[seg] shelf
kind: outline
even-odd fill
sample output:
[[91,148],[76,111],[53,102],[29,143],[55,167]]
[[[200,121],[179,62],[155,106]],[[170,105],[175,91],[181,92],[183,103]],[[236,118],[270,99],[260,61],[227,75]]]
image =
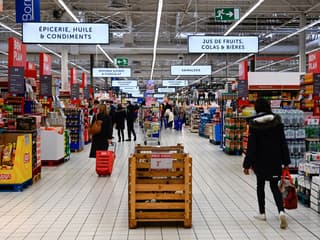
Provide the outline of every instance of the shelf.
[[320,138],[305,138],[305,141],[320,141]]

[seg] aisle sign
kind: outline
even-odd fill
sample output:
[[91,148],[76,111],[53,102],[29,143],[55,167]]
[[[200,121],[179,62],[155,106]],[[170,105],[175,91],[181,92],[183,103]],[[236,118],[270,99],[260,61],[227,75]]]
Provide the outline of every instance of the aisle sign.
[[194,35],[188,37],[188,52],[191,53],[258,53],[258,37],[252,36],[247,36],[243,37],[239,36],[204,36]]
[[165,96],[165,94],[154,94],[153,97],[156,98],[164,98]]
[[163,86],[174,87],[181,87],[188,86],[188,80],[163,80],[162,86],[163,84]]
[[203,66],[171,66],[171,75],[211,75],[212,71],[211,69],[211,65],[205,65]]
[[131,69],[129,68],[93,68],[93,77],[131,77]]
[[158,92],[161,93],[175,93],[175,88],[158,88]]
[[56,44],[109,44],[109,24],[85,23],[50,23],[46,22],[38,23],[30,23],[23,23],[22,29],[23,33],[22,38],[24,43]]
[[123,92],[130,91],[139,91],[139,87],[137,86],[120,86],[120,88]]
[[16,21],[17,23],[28,22],[40,22],[40,0],[17,0],[15,1],[16,11]]
[[240,11],[239,8],[216,8],[215,7],[214,12],[215,21],[231,21],[238,20],[240,15]]
[[132,87],[132,86],[136,87],[137,85],[137,81],[135,80],[113,80],[112,83],[112,87]]

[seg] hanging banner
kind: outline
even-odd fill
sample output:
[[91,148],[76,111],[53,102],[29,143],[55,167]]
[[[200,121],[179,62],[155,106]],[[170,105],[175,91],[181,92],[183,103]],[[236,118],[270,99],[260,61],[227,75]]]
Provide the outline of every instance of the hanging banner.
[[146,87],[146,93],[155,93],[155,81],[153,80],[147,80]]
[[28,22],[40,22],[40,0],[17,0],[15,1],[16,5],[16,21],[17,23]]
[[32,78],[36,79],[37,77],[36,65],[34,63],[30,62],[26,62],[25,70],[24,72],[24,76],[27,78]]
[[43,53],[40,53],[39,56],[39,63],[40,67],[39,69],[39,73],[40,77],[42,75],[49,75],[53,74],[51,72],[51,62],[52,64],[51,56],[47,54]]
[[71,100],[77,100],[79,99],[80,89],[80,85],[77,80],[77,75],[76,68],[70,68],[70,76],[71,92]]
[[109,24],[85,23],[43,23],[30,23],[23,23],[22,33],[23,33],[22,39],[24,43],[56,44],[109,44]]
[[40,95],[43,96],[51,97],[53,95],[52,92],[52,75],[40,75]]
[[24,44],[18,39],[11,37],[9,38],[8,39],[8,67],[14,66],[15,67],[23,67],[24,69],[26,62],[26,45]]
[[248,80],[248,62],[249,61],[245,60],[239,63],[239,79],[242,80]]
[[311,73],[320,73],[320,51],[314,51],[316,52],[309,53],[308,56],[308,72]]
[[25,93],[25,88],[24,71],[24,67],[16,67],[12,66],[8,68],[9,78],[8,85],[8,89],[9,93],[13,94],[22,95]]
[[81,88],[83,89],[83,98],[85,99],[89,99],[90,97],[89,90],[87,84],[87,74],[84,72],[82,72],[82,81],[80,87]]
[[188,52],[191,53],[258,53],[258,37],[252,36],[247,36],[243,37],[239,36],[201,36],[196,35],[188,37]]

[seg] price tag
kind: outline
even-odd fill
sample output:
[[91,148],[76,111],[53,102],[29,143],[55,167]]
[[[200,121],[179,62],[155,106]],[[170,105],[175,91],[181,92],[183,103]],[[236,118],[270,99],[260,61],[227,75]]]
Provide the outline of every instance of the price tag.
[[151,169],[158,170],[168,169],[172,169],[173,167],[173,162],[172,155],[170,154],[152,154],[151,157]]

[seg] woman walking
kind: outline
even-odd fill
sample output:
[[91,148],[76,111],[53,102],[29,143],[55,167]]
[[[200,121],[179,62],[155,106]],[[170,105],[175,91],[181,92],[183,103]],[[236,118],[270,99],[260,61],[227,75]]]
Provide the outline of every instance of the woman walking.
[[115,126],[116,130],[117,128],[118,134],[118,142],[124,141],[124,131],[125,125],[126,111],[122,106],[121,104],[118,104],[117,109],[115,112],[115,118],[114,116]]
[[101,131],[98,133],[92,136],[92,140],[90,152],[89,157],[91,158],[95,158],[96,156],[96,151],[99,150],[108,150],[108,146],[112,143],[112,122],[110,117],[107,113],[107,109],[105,104],[99,104],[97,109],[97,113],[94,118],[92,122],[92,125],[94,121],[100,121],[101,127]]
[[280,228],[284,229],[287,228],[287,220],[284,211],[282,195],[277,184],[281,178],[282,168],[287,168],[290,163],[290,159],[289,152],[285,137],[283,125],[279,116],[272,113],[270,103],[264,99],[258,99],[255,103],[255,110],[257,115],[252,118],[249,125],[249,134],[247,152],[243,164],[243,168],[244,174],[249,175],[249,169],[253,169],[257,179],[257,195],[260,215],[254,216],[257,219],[266,221],[265,206],[265,182],[269,181],[271,190],[279,213],[280,224]]

